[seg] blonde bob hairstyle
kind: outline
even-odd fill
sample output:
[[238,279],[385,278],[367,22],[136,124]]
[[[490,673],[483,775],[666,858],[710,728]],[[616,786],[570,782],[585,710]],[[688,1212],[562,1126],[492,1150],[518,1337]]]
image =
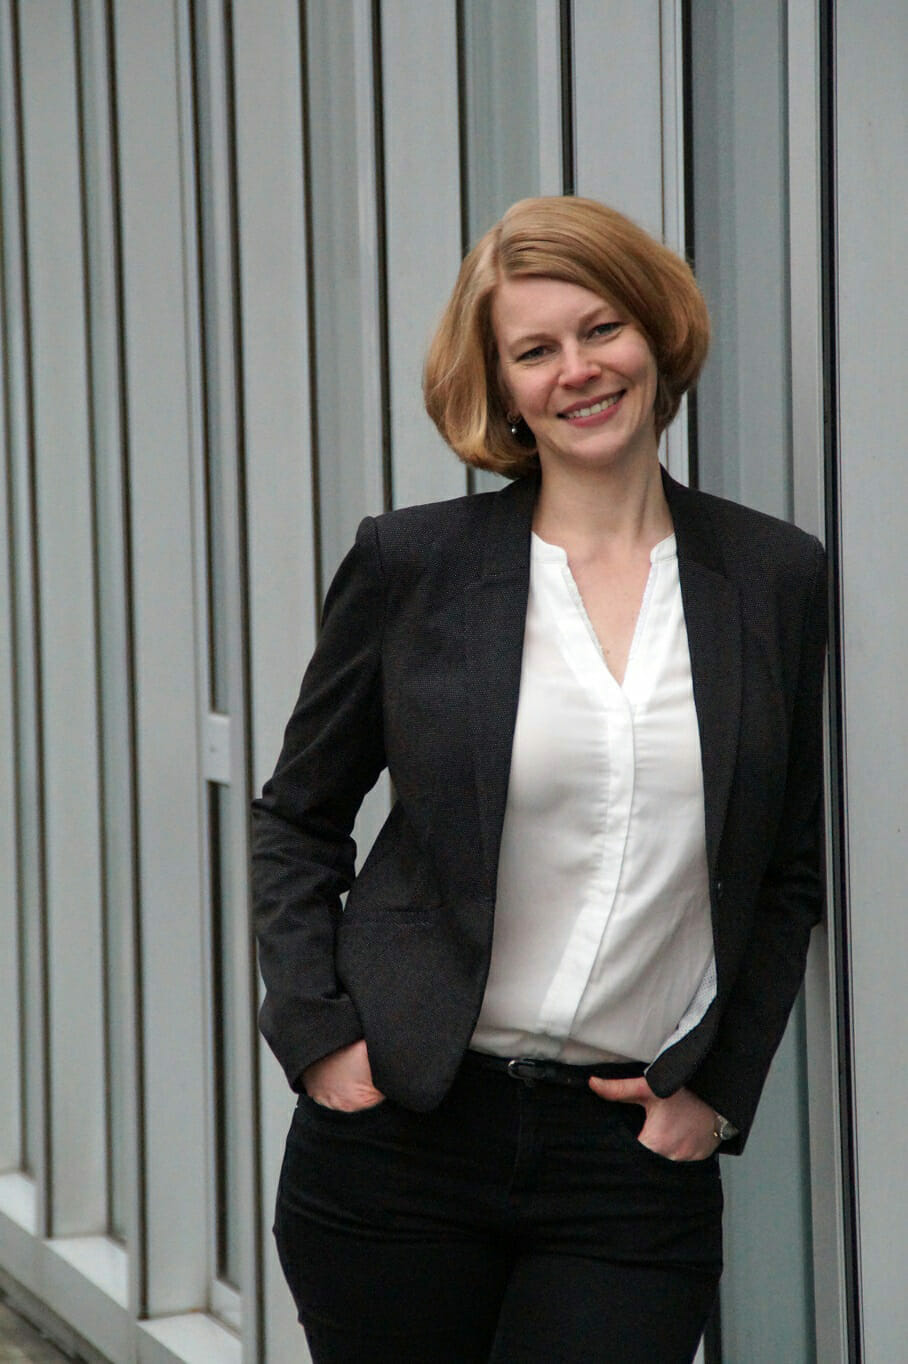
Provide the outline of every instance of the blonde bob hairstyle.
[[495,289],[501,280],[539,276],[576,284],[606,299],[643,332],[653,352],[659,376],[654,415],[657,438],[676,415],[682,396],[694,384],[707,354],[710,324],[704,299],[687,263],[617,211],[589,199],[564,196],[525,199],[514,204],[465,257],[454,288],[429,347],[424,373],[425,407],[444,439],[465,463],[514,478],[539,466],[535,448],[520,441],[527,433],[524,423],[515,437],[508,422],[491,315]]

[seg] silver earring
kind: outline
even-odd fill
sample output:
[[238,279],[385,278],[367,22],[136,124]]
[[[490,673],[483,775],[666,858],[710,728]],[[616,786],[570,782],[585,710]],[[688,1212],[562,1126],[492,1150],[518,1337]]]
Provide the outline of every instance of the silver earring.
[[511,435],[516,439],[518,437],[522,420],[520,413],[506,412],[506,420],[508,421]]

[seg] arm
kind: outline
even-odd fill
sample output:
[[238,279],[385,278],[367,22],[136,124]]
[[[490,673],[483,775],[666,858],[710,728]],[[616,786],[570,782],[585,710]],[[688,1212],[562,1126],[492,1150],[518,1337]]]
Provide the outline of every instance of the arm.
[[743,1147],[773,1055],[780,1041],[802,981],[811,929],[821,916],[823,902],[821,820],[823,756],[822,715],[826,629],[825,556],[817,544],[802,629],[799,665],[790,727],[786,784],[776,839],[756,903],[750,941],[722,1016],[714,1044],[687,1085],[712,1109],[720,1112],[739,1128],[742,1135],[726,1144],[732,1152]]
[[722,1148],[736,1153],[743,1148],[765,1078],[801,983],[811,929],[822,909],[820,816],[822,781],[822,697],[824,674],[826,601],[823,551],[817,543],[811,571],[800,598],[804,603],[789,722],[786,778],[775,840],[757,896],[750,935],[709,1051],[680,1089],[668,1084],[656,1095],[646,1080],[594,1082],[592,1087],[605,1098],[642,1104],[647,1118],[639,1139],[660,1153],[678,1159],[701,1158],[717,1145],[713,1132],[718,1112],[739,1129],[739,1135],[724,1143]]
[[315,1061],[357,1041],[363,1032],[353,1003],[339,987],[334,968],[334,937],[342,899],[354,876],[355,845],[351,833],[358,808],[384,766],[381,693],[381,644],[383,628],[384,590],[375,523],[367,518],[360,526],[356,542],[339,569],[326,598],[322,632],[288,725],[276,770],[253,807],[253,909],[265,995],[259,1025],[295,1089],[301,1086],[303,1071]]

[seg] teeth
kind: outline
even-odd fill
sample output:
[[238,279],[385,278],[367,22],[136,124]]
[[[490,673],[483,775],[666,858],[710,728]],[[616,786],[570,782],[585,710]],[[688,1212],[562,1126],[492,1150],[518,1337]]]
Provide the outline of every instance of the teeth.
[[569,413],[565,414],[568,420],[583,418],[598,414],[610,407],[615,405],[622,395],[620,393],[602,400],[590,406],[574,410]]

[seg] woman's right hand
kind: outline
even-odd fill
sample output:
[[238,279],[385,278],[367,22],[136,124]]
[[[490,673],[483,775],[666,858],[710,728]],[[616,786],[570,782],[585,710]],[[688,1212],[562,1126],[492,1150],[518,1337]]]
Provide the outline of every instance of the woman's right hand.
[[308,1096],[324,1107],[349,1113],[375,1106],[384,1101],[385,1096],[374,1087],[365,1039],[360,1040],[327,1055],[307,1067],[303,1073],[303,1085]]

